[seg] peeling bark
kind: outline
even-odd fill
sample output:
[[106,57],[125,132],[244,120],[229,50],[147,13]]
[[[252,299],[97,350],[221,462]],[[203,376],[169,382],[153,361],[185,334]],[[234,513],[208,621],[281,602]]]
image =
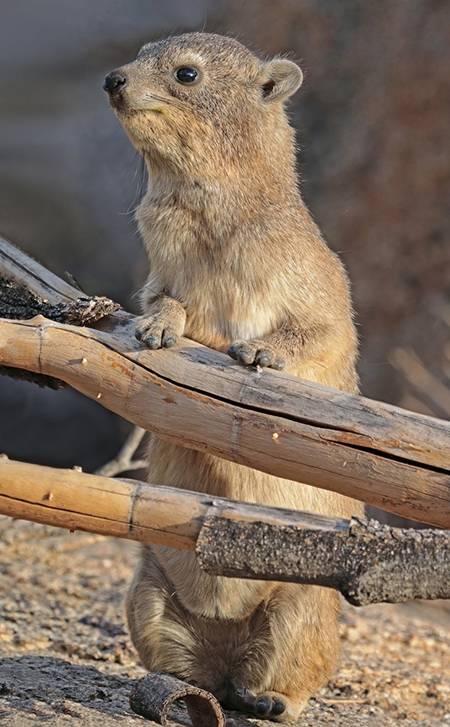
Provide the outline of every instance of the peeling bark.
[[135,685],[130,696],[130,706],[134,712],[148,719],[152,719],[167,727],[173,723],[171,717],[173,709],[177,702],[185,702],[193,727],[225,727],[225,718],[219,703],[213,695],[167,674],[157,673],[152,673],[139,680]]
[[0,317],[16,320],[25,320],[40,315],[58,322],[81,326],[92,325],[104,317],[118,310],[120,305],[103,296],[82,296],[73,301],[54,303],[37,295],[16,281],[0,277]]
[[[118,310],[120,305],[107,298],[100,296],[85,296],[66,303],[64,302],[52,303],[36,294],[17,281],[0,276],[0,318],[15,320],[28,320],[40,314],[50,320],[75,325],[85,326],[94,324],[106,316]],[[33,373],[24,369],[15,369],[0,365],[0,375],[6,375],[13,378],[29,381],[43,387],[61,389],[66,385],[63,381],[43,374]]]

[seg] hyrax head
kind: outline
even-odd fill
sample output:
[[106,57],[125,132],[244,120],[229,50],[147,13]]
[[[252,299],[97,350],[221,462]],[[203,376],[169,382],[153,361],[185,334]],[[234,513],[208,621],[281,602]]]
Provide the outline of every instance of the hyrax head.
[[243,163],[246,158],[259,156],[283,141],[291,138],[282,103],[298,89],[302,81],[302,72],[295,63],[282,58],[264,62],[234,39],[212,34],[191,33],[144,45],[136,60],[107,74],[104,84],[111,104],[132,142],[145,156],[152,166],[169,167],[175,172],[216,175],[221,168],[231,171],[234,165]]

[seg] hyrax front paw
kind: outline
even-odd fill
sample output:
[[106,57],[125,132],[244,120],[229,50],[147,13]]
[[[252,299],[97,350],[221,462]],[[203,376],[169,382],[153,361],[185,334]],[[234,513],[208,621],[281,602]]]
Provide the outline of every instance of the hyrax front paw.
[[182,334],[184,330],[184,321],[182,326],[177,325],[177,321],[172,321],[163,317],[159,314],[152,314],[154,315],[142,316],[137,322],[135,334],[137,339],[149,348],[153,350],[161,348],[169,348],[175,345]]
[[177,342],[179,337],[183,335],[186,322],[186,311],[179,301],[167,295],[162,294],[151,301],[148,307],[147,313],[139,318],[137,322],[135,334],[137,339],[152,350],[173,347]]
[[252,365],[263,367],[268,367],[279,370],[283,369],[285,365],[284,359],[278,355],[275,348],[263,340],[251,340],[249,341],[237,341],[232,344],[228,350],[229,355],[240,363],[247,366]]

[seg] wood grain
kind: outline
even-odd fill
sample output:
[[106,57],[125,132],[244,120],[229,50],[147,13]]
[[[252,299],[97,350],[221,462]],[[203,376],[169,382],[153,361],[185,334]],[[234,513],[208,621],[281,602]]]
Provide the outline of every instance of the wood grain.
[[0,512],[6,515],[73,530],[80,530],[183,549],[194,549],[205,518],[215,516],[242,522],[265,522],[275,525],[286,525],[330,530],[347,528],[347,521],[333,518],[239,502],[166,486],[149,484],[125,478],[112,478],[84,473],[74,469],[61,469],[19,462],[0,456]]

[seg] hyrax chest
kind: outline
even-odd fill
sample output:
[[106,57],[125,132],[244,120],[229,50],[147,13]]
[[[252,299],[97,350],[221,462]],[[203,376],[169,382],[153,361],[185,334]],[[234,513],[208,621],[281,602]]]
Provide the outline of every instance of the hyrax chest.
[[180,301],[186,309],[187,315],[186,335],[206,345],[219,349],[226,349],[233,340],[259,338],[269,333],[279,325],[281,315],[275,279],[261,279],[258,269],[258,261],[253,259],[245,240],[246,226],[237,224],[232,213],[198,204],[195,197],[187,200],[173,193],[146,198],[137,213],[139,228],[147,249],[150,265],[149,287],[157,294],[162,291]]

